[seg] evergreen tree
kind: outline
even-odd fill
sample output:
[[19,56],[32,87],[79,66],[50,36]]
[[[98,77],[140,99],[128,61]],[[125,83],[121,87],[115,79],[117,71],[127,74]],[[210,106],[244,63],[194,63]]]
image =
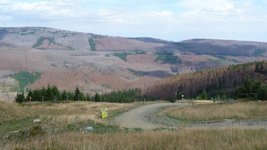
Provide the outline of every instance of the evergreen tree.
[[82,92],[80,91],[78,87],[77,86],[74,92],[74,98],[73,99],[77,101],[78,100],[84,100],[84,96]]
[[54,96],[50,85],[48,85],[47,89],[45,91],[45,96],[47,100],[48,98],[48,102],[49,101],[53,100]]
[[208,95],[206,89],[204,90],[203,91],[200,95],[199,94],[196,98],[196,99],[203,100],[207,100],[208,99]]
[[61,100],[62,100],[66,101],[68,97],[66,96],[68,96],[66,91],[64,90],[61,95]]
[[100,97],[98,93],[96,93],[94,97],[94,101],[96,102],[100,102]]
[[60,100],[60,93],[57,87],[56,86],[52,86],[51,88],[51,92],[54,100]]
[[42,97],[41,90],[39,89],[35,90],[33,90],[32,97],[32,101],[42,101]]
[[25,98],[24,93],[17,93],[17,95],[15,99],[16,102],[21,103],[25,100]]
[[34,101],[32,100],[33,94],[32,90],[31,89],[28,93],[26,100],[29,101]]
[[262,100],[267,100],[267,84],[263,85],[262,84],[257,92],[257,99]]
[[46,88],[44,87],[40,90],[41,98],[41,99],[45,101],[50,100],[45,96],[47,95],[46,92]]

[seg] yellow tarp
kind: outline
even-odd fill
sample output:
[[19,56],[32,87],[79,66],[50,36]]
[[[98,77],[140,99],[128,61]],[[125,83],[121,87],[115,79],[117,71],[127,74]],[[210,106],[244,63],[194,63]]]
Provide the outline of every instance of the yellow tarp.
[[101,115],[102,119],[104,119],[108,117],[108,112],[107,108],[101,108]]

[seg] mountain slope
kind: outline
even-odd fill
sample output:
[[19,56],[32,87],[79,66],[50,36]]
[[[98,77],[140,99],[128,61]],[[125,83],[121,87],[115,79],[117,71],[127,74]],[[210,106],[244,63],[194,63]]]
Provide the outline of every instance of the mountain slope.
[[176,43],[176,47],[180,50],[193,52],[197,54],[204,54],[217,55],[238,56],[260,56],[265,55],[266,57],[267,44],[265,43],[259,42],[239,41],[222,40],[202,39],[195,39],[193,40],[188,40]]
[[26,71],[31,73],[40,72],[40,78],[33,84],[26,86],[28,88],[40,88],[49,84],[56,85],[62,90],[72,90],[78,85],[84,92],[91,93],[104,93],[120,89],[125,89],[137,87],[142,88],[159,80],[164,77],[183,73],[192,72],[204,69],[256,61],[266,60],[266,43],[218,40],[207,39],[197,40],[190,40],[178,42],[166,41],[158,39],[143,37],[132,38],[105,36],[91,33],[84,33],[40,27],[26,27],[14,28],[0,28],[0,95],[6,95],[1,92],[10,90],[15,92],[16,82],[9,83],[13,78],[14,74],[21,71]]
[[[51,28],[35,27],[22,27],[20,28],[0,28],[0,39],[2,43],[14,45],[22,47],[28,47],[46,50],[93,50],[91,51],[100,50],[105,50],[103,51],[112,50],[133,50],[140,49],[144,50],[153,49],[162,45],[157,43],[149,42],[143,42],[139,40],[123,38],[121,37],[115,37],[103,36],[89,33],[73,32],[63,30],[59,30]],[[16,39],[16,42],[13,40]]]

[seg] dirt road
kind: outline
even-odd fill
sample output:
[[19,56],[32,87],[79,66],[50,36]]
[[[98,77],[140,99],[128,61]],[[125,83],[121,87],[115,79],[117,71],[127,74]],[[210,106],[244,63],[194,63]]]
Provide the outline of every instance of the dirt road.
[[186,123],[178,120],[172,119],[168,117],[163,115],[159,115],[159,111],[160,112],[170,107],[182,108],[183,107],[190,106],[190,104],[184,103],[157,103],[155,104],[149,104],[145,105],[135,108],[116,117],[115,120],[116,124],[120,125],[120,127],[133,128],[141,128],[147,130],[155,129],[160,128],[215,128],[250,128],[263,129],[267,129],[267,119],[261,120],[238,120],[228,119],[216,121],[207,121],[190,123]]
[[121,127],[132,128],[152,129],[160,128],[162,127],[166,127],[166,125],[159,123],[161,122],[158,118],[160,117],[157,117],[158,112],[167,108],[168,107],[184,107],[189,105],[190,104],[182,103],[158,103],[154,104],[150,104],[138,107],[127,112],[126,112],[119,116],[115,118],[115,122],[121,126]]

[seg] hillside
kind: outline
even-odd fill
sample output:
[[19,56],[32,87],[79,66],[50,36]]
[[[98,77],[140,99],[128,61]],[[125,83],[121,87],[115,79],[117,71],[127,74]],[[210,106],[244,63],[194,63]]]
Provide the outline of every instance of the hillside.
[[159,81],[152,86],[148,87],[144,90],[143,95],[149,98],[158,99],[167,99],[172,100],[178,98],[183,95],[187,98],[194,98],[199,95],[204,91],[207,91],[209,97],[214,97],[218,95],[225,95],[230,94],[235,90],[248,79],[257,80],[263,83],[267,83],[267,61],[263,62],[257,62],[238,65],[233,65],[226,67],[216,69],[212,69],[200,71],[193,73],[189,73],[168,77]]
[[[33,48],[45,50],[89,50],[93,51],[97,50],[102,51],[108,51],[112,50],[116,51],[125,50],[138,50],[136,49],[147,50],[154,49],[163,45],[159,43],[147,42],[143,42],[139,40],[125,38],[119,37],[115,37],[103,36],[90,33],[73,32],[69,31],[53,29],[54,28],[32,27],[22,27],[20,28],[0,28],[0,37],[1,43],[22,47]],[[13,40],[16,39],[16,42]]]
[[241,41],[222,40],[204,39],[194,39],[192,40],[188,40],[176,43],[175,44],[176,48],[182,51],[189,51],[198,54],[221,55],[226,56],[264,56],[266,55],[267,45],[266,43],[259,42]]
[[[183,73],[192,72],[209,68],[215,68],[235,64],[239,64],[248,62],[266,60],[267,56],[266,52],[267,48],[267,43],[239,41],[215,40],[209,39],[195,40],[191,40],[176,42],[144,37],[130,38],[106,36],[88,33],[75,32],[42,27],[12,27],[8,28],[0,28],[0,97],[6,95],[10,92],[17,92],[17,90],[27,88],[40,88],[49,84],[56,85],[62,90],[72,90],[78,85],[84,93],[106,93],[114,90],[134,88],[134,87],[143,88],[165,77]],[[25,80],[23,84],[14,77],[22,72],[26,72],[24,77],[21,78]],[[38,77],[33,81],[29,78],[33,76],[38,73]]]

